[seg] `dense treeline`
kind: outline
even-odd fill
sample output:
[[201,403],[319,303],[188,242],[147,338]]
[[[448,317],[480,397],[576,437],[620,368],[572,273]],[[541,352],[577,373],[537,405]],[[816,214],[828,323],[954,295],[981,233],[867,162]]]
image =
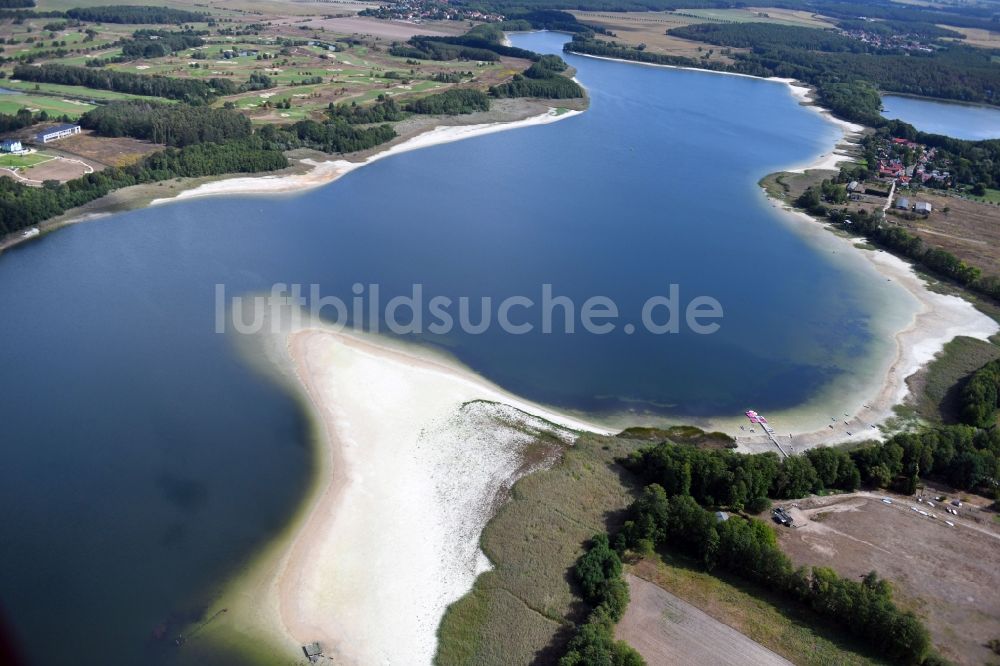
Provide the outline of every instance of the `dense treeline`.
[[682,26],[668,30],[667,34],[683,38],[727,47],[752,48],[765,44],[774,45],[779,44],[788,48],[804,49],[828,52],[867,52],[868,48],[865,43],[842,35],[831,30],[755,22],[744,23],[696,24]]
[[504,31],[549,30],[569,33],[588,32],[603,32],[603,29],[598,28],[581,23],[577,18],[568,12],[550,9],[530,10],[519,9],[507,13],[507,19],[497,26]]
[[339,118],[335,118],[322,123],[311,120],[300,121],[286,128],[267,125],[258,130],[257,134],[269,141],[279,144],[283,149],[308,148],[329,153],[345,153],[366,150],[391,140],[397,136],[393,128],[386,124],[360,129]]
[[206,15],[184,10],[152,6],[114,5],[71,9],[64,13],[67,17],[83,21],[124,24],[170,24],[191,23],[205,21]]
[[568,67],[562,59],[553,55],[546,55],[540,57],[521,74],[514,75],[511,82],[490,86],[490,94],[498,98],[513,97],[532,97],[554,99],[566,99],[584,97],[584,91],[576,82],[562,74]]
[[179,104],[169,104],[137,100],[114,102],[100,106],[80,116],[80,125],[103,136],[115,137],[126,136],[176,147],[207,142],[219,143],[249,137],[252,133],[251,124],[248,118],[234,110]]
[[406,111],[419,114],[445,114],[449,115],[473,113],[479,111],[488,111],[490,107],[489,97],[483,92],[475,89],[452,89],[440,93],[434,94],[410,102],[405,106]]
[[390,54],[401,57],[437,60],[450,60],[461,59],[494,62],[499,60],[501,56],[534,60],[538,59],[539,55],[531,51],[503,44],[503,29],[497,24],[483,24],[473,28],[463,35],[450,37],[434,36],[414,36],[404,45],[395,45],[390,48]]
[[681,446],[666,442],[637,452],[623,464],[647,483],[656,483],[665,488],[670,495],[690,495],[700,504],[728,506],[741,511],[745,509],[755,513],[767,508],[768,498],[791,499],[830,489],[853,491],[860,487],[863,477],[848,452],[838,449],[820,448],[809,451],[805,455],[779,459],[775,453],[743,454],[725,449],[702,449],[691,446]]
[[578,627],[567,647],[567,651],[559,662],[559,666],[644,666],[645,662],[639,654],[625,642],[614,640],[614,626],[623,616],[629,601],[628,585],[622,577],[622,562],[617,552],[611,548],[606,534],[598,534],[593,537],[588,549],[574,567],[574,576],[582,591],[584,599],[593,609],[584,624]]
[[154,96],[186,101],[193,104],[209,103],[219,95],[229,95],[238,92],[238,88],[230,79],[212,78],[207,81],[192,79],[180,79],[154,75],[146,75],[58,64],[45,64],[40,66],[17,65],[12,76],[25,81],[74,85],[139,95]]
[[671,495],[690,495],[701,504],[727,506],[756,513],[765,507],[769,498],[793,499],[828,490],[855,491],[862,485],[873,488],[895,488],[906,494],[912,493],[921,477],[938,478],[962,490],[979,489],[994,496],[1000,488],[1000,431],[980,429],[965,425],[931,427],[918,433],[898,434],[881,443],[872,442],[850,451],[822,447],[780,461],[774,453],[744,454],[725,449],[712,450],[663,442],[635,453],[622,463],[645,482],[659,484]]
[[1000,361],[996,360],[985,365],[973,374],[962,389],[960,394],[961,406],[961,416],[964,423],[981,428],[989,428],[995,426],[997,421],[997,410],[1000,405]]
[[351,124],[371,124],[397,121],[403,119],[405,115],[393,98],[381,94],[373,105],[365,106],[359,105],[355,102],[338,104],[330,103],[327,110],[328,115],[332,118],[340,118]]
[[281,152],[255,136],[246,139],[223,144],[205,143],[178,149],[171,148],[148,156],[132,166],[99,171],[62,184],[47,184],[42,187],[31,187],[7,178],[0,178],[0,234],[16,232],[101,197],[116,189],[178,177],[214,175],[228,173],[250,173],[275,170],[287,166],[287,160]]
[[153,58],[162,57],[184,49],[203,46],[205,42],[200,32],[190,31],[138,30],[133,33],[133,38],[124,42],[122,46],[122,55],[133,58]]
[[893,603],[891,586],[872,572],[860,582],[842,578],[828,568],[795,568],[777,545],[776,534],[771,526],[758,520],[734,515],[720,521],[713,513],[704,509],[689,495],[680,494],[668,497],[666,490],[657,484],[648,485],[629,509],[629,517],[618,539],[618,547],[646,551],[658,548],[676,549],[701,562],[710,570],[721,569],[751,580],[809,606],[820,615],[834,621],[882,655],[903,664],[921,664],[932,653],[928,632],[911,612],[903,612]]

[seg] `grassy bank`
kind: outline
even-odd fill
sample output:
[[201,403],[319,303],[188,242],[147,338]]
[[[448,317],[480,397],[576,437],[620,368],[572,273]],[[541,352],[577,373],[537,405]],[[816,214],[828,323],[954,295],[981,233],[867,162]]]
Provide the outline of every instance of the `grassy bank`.
[[974,372],[991,361],[1000,357],[1000,347],[985,341],[966,337],[959,337],[946,344],[941,354],[933,361],[913,381],[914,395],[917,396],[917,410],[920,416],[932,422],[947,423],[957,423],[959,409],[959,394],[967,378]]
[[472,591],[449,608],[439,629],[439,645],[436,663],[442,666],[507,663],[552,663],[561,655],[572,628],[569,622],[581,620],[584,610],[570,583],[570,569],[582,553],[584,542],[596,533],[617,525],[622,510],[631,502],[627,473],[613,462],[615,458],[644,445],[647,441],[585,435],[563,453],[562,458],[550,469],[524,477],[513,488],[511,501],[505,504],[484,531],[480,544],[495,568],[479,577]]

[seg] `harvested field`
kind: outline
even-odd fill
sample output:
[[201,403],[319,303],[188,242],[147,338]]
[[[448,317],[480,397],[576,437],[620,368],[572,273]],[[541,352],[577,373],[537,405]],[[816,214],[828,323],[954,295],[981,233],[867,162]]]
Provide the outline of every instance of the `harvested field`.
[[956,41],[966,45],[992,49],[1000,48],[1000,32],[976,28],[957,27],[948,25],[940,25],[939,27],[965,34],[965,39]]
[[357,16],[348,16],[325,19],[317,19],[304,23],[296,23],[296,27],[303,24],[311,29],[323,29],[334,34],[353,35],[367,35],[392,40],[406,40],[415,35],[445,36],[462,34],[468,30],[468,23],[460,21],[439,21],[419,24],[410,22]]
[[[898,604],[919,614],[930,631],[934,645],[949,660],[957,664],[984,664],[996,658],[985,643],[1000,636],[1000,530],[989,513],[963,504],[958,517],[945,513],[943,504],[932,506],[909,497],[858,493],[847,495],[802,500],[790,509],[796,528],[778,530],[779,544],[796,565],[828,566],[847,578],[859,578],[873,570],[893,583]],[[891,498],[892,504],[882,503],[882,497]],[[923,516],[911,507],[927,513]]]
[[162,145],[125,137],[116,138],[102,137],[95,136],[88,131],[60,140],[51,147],[70,157],[75,157],[86,161],[97,170],[103,167],[114,166],[126,166],[137,161],[146,155],[164,149]]
[[1000,207],[959,198],[930,193],[926,189],[915,196],[910,196],[911,200],[926,201],[932,204],[934,210],[929,217],[910,221],[890,217],[919,235],[927,245],[947,250],[971,265],[981,268],[985,274],[1000,275]]
[[56,180],[62,182],[74,179],[96,170],[92,166],[81,160],[70,158],[57,157],[51,160],[44,162],[30,168],[19,170],[22,182],[33,181],[28,183],[38,185],[48,180]]
[[[692,16],[683,16],[670,12],[636,12],[622,13],[574,11],[573,14],[582,22],[604,28],[613,32],[616,36],[597,35],[602,39],[618,41],[633,46],[644,43],[649,51],[671,55],[692,58],[701,58],[711,50],[714,54],[708,59],[714,62],[732,62],[731,58],[721,55],[719,47],[664,34],[667,29],[706,21]],[[744,50],[734,48],[728,50],[735,52]]]
[[770,7],[752,7],[746,8],[721,9],[717,8],[695,9],[679,9],[676,14],[697,18],[705,22],[722,22],[733,23],[755,22],[816,28],[830,28],[835,26],[834,21],[808,11],[785,9]]
[[625,641],[637,650],[650,666],[667,666],[675,664],[712,664],[718,666],[784,666],[792,663],[654,584],[626,573],[631,599],[626,612],[616,629],[616,638]]

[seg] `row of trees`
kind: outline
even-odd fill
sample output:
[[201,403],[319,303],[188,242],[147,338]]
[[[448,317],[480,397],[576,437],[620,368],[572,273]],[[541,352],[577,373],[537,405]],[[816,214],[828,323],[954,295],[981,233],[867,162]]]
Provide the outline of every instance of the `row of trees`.
[[597,534],[592,539],[587,550],[574,566],[574,576],[583,594],[583,598],[593,609],[583,624],[578,627],[566,650],[558,666],[645,666],[645,661],[630,645],[614,639],[614,627],[624,614],[629,601],[628,585],[622,576],[622,564],[619,554],[611,548],[607,534]]
[[720,569],[751,580],[809,606],[820,615],[835,622],[883,656],[904,664],[939,663],[938,657],[932,655],[929,634],[914,614],[900,610],[893,601],[891,586],[872,572],[860,582],[844,579],[828,568],[795,568],[777,545],[776,535],[772,527],[761,521],[736,515],[720,520],[711,512],[702,508],[690,495],[681,494],[670,496],[660,484],[647,485],[629,509],[629,517],[616,541],[618,548],[646,552],[660,548],[676,549],[704,564],[708,570]]
[[212,78],[207,81],[195,79],[181,79],[155,75],[146,75],[59,64],[45,64],[40,66],[18,65],[14,70],[12,77],[27,81],[80,86],[146,96],[152,96],[185,101],[192,104],[205,104],[214,101],[217,96],[235,94],[239,89],[235,82],[222,78]]
[[129,100],[109,103],[98,107],[82,115],[79,122],[82,127],[93,130],[99,135],[111,137],[125,136],[170,146],[179,147],[205,142],[220,143],[249,137],[252,133],[251,123],[247,117],[234,110],[182,104],[170,104],[141,100]]
[[65,12],[65,16],[82,21],[123,24],[176,24],[202,22],[207,20],[207,15],[189,11],[164,7],[129,5],[111,5],[71,9]]
[[894,487],[905,494],[913,493],[920,477],[938,478],[959,489],[976,489],[995,496],[1000,488],[1000,433],[995,429],[982,429],[964,424],[929,428],[920,432],[896,434],[884,442],[869,442],[849,452],[842,449],[821,447],[780,461],[775,453],[744,454],[725,449],[713,450],[663,443],[636,452],[622,463],[647,483],[658,483],[670,494],[692,495],[700,504],[723,505],[756,513],[767,508],[769,499],[793,499],[829,490],[854,491],[863,485],[872,488]]

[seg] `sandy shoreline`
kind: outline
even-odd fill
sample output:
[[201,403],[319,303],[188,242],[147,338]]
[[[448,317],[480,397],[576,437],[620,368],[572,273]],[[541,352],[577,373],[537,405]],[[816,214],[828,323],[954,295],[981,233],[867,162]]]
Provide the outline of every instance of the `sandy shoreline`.
[[507,392],[441,354],[399,342],[315,324],[268,336],[272,360],[281,365],[284,376],[295,378],[320,426],[317,483],[306,509],[289,532],[223,596],[229,612],[222,630],[247,636],[264,637],[290,655],[306,642],[321,641],[327,655],[344,664],[431,663],[436,652],[438,623],[448,605],[467,593],[477,576],[491,567],[479,546],[479,536],[506,490],[533,467],[526,465],[525,449],[538,431],[551,430],[569,444],[577,431],[608,432],[603,427],[527,402]]
[[[802,212],[790,209],[781,202],[769,199],[774,207],[780,209],[793,229],[825,251],[843,255],[845,261],[858,265],[858,270],[869,270],[899,296],[892,305],[908,311],[902,326],[884,322],[874,333],[890,340],[891,352],[867,378],[858,378],[852,386],[839,388],[840,395],[827,395],[799,408],[767,415],[783,446],[792,446],[795,453],[818,446],[881,438],[883,433],[876,428],[896,416],[893,408],[906,402],[910,391],[906,380],[919,371],[941,351],[946,343],[958,336],[966,336],[985,340],[1000,331],[1000,325],[961,297],[933,292],[909,263],[887,252],[855,248],[860,239],[836,234],[826,225]],[[759,430],[753,435],[738,426],[748,427],[744,418],[736,417],[706,424],[735,435],[742,451],[775,451],[775,446]]]
[[292,175],[235,177],[204,184],[192,189],[185,190],[172,197],[154,199],[150,206],[208,196],[231,195],[271,195],[305,191],[331,183],[354,170],[390,156],[423,148],[513,129],[546,124],[569,118],[583,112],[574,110],[564,110],[560,113],[553,108],[546,113],[516,121],[470,125],[440,125],[375,154],[363,161],[355,162],[344,160],[317,161],[309,159],[301,161],[313,167],[307,173]]

